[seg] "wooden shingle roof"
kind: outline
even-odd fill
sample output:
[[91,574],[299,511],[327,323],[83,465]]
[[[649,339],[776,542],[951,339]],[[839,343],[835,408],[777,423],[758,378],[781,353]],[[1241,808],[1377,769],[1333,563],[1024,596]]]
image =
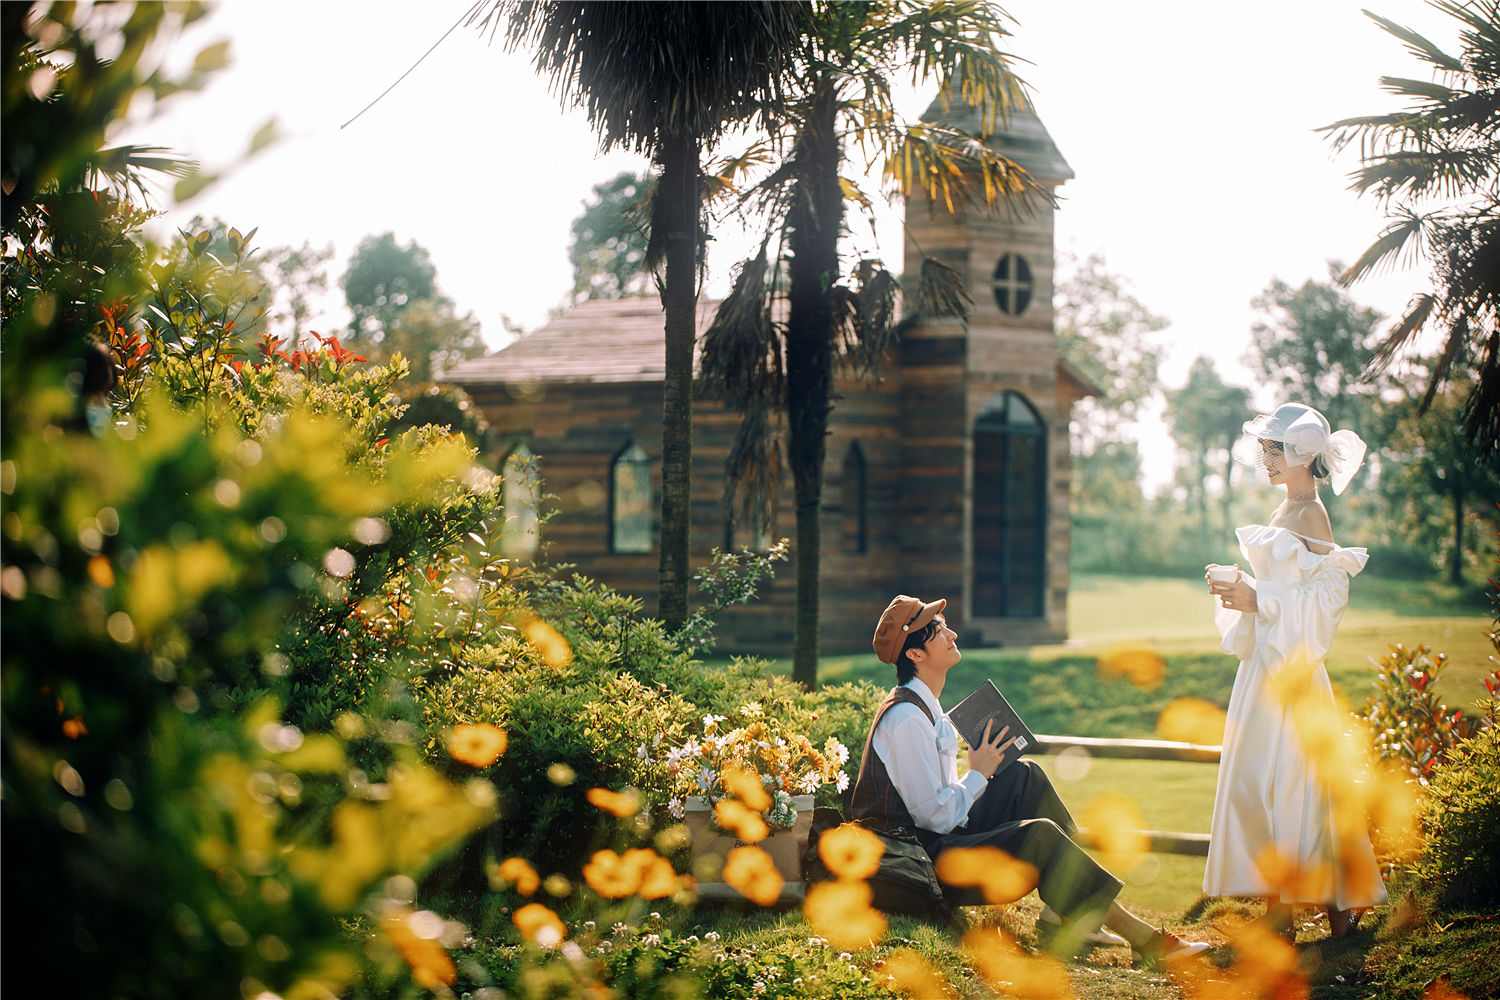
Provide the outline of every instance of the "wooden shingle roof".
[[[441,381],[466,385],[497,384],[639,382],[664,381],[664,314],[659,298],[653,295],[611,300],[587,300],[533,332],[494,353],[460,363],[443,374]],[[701,335],[713,317],[719,301],[699,299],[696,331]],[[695,345],[695,371],[698,351]]]

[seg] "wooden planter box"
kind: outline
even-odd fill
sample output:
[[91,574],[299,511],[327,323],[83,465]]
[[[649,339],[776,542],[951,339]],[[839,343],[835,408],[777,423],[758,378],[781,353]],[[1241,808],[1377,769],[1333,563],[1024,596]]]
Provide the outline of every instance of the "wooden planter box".
[[[737,846],[754,846],[763,850],[770,856],[786,883],[779,902],[800,902],[805,892],[801,869],[801,857],[807,845],[813,813],[814,795],[799,795],[791,797],[798,814],[795,824],[790,829],[773,829],[770,835],[757,844],[749,845],[710,826],[712,808],[706,797],[688,797],[685,802],[686,817],[685,822],[691,837],[691,853],[695,871],[699,861],[706,858],[716,858],[716,867],[721,868],[729,852]],[[743,897],[725,882],[700,882],[699,888],[700,897],[706,901],[743,901]]]

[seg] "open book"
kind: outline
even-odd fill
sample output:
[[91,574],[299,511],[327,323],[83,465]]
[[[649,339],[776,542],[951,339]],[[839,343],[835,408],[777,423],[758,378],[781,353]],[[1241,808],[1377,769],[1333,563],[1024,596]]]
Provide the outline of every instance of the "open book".
[[970,747],[978,746],[983,740],[987,722],[993,721],[990,735],[991,743],[1004,727],[1009,727],[1006,742],[1014,738],[1014,744],[1005,750],[996,773],[1012,764],[1021,754],[1036,746],[1036,738],[992,682],[987,681],[948,712],[950,720]]

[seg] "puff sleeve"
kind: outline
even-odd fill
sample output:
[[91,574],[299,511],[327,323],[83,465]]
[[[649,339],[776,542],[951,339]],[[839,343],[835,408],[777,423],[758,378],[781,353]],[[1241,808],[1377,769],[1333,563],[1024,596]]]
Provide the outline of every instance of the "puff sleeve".
[[1255,644],[1263,648],[1264,666],[1271,677],[1277,677],[1289,662],[1302,661],[1308,664],[1320,663],[1326,658],[1348,603],[1350,577],[1362,570],[1368,557],[1363,549],[1337,548],[1326,554],[1312,554],[1293,539],[1283,536],[1275,544],[1296,548],[1276,555],[1288,560],[1295,559],[1301,571],[1293,583],[1262,578],[1255,583],[1258,612],[1255,616],[1241,615],[1254,620]]
[[[1215,601],[1214,619],[1221,636],[1221,651],[1243,661],[1249,658],[1255,646],[1257,615],[1225,608]],[[1257,602],[1259,591],[1257,581],[1242,570],[1239,579],[1257,590]]]

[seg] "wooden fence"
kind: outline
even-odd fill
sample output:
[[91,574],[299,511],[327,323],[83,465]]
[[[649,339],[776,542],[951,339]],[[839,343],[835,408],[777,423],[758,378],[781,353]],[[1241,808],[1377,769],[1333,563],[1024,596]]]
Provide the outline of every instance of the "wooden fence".
[[[1071,748],[1082,749],[1092,757],[1158,760],[1181,760],[1201,762],[1219,762],[1222,748],[1217,746],[1154,740],[1106,739],[1038,734],[1036,748],[1029,752],[1056,754]],[[1209,834],[1201,834],[1152,831],[1142,831],[1150,840],[1150,851],[1160,853],[1207,857]],[[1087,828],[1080,828],[1073,838],[1086,847],[1099,847],[1097,839]]]

